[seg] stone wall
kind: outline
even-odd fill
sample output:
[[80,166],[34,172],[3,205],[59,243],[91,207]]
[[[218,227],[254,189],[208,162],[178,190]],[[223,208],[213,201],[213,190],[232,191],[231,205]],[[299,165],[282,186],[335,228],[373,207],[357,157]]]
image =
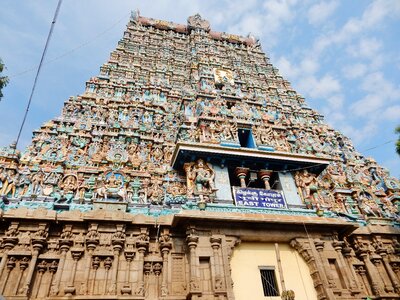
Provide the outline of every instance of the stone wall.
[[133,215],[125,212],[97,210],[84,213],[76,211],[58,213],[42,209],[32,210],[21,208],[3,212],[1,227],[0,293],[8,299],[103,299],[235,299],[230,261],[237,245],[241,242],[272,243],[290,244],[306,262],[311,277],[317,294],[318,299],[361,299],[367,295],[382,299],[395,299],[400,291],[399,279],[400,245],[398,240],[399,230],[388,226],[374,225],[358,228],[348,222],[326,218],[310,217],[282,218],[233,213],[212,213],[207,211],[191,210],[168,216]]

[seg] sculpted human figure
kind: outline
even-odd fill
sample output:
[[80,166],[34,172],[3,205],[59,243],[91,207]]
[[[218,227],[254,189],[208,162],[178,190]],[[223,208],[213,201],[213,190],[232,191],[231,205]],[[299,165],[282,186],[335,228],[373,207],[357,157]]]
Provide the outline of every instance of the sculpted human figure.
[[185,164],[184,168],[186,172],[187,178],[187,194],[189,197],[195,195],[199,195],[202,200],[203,194],[208,196],[217,191],[214,183],[215,173],[213,169],[205,163],[203,159],[199,159],[195,162]]
[[375,200],[367,196],[367,194],[363,192],[361,192],[358,199],[358,205],[361,212],[364,216],[383,217],[379,207],[375,201]]
[[38,171],[38,172],[33,175],[32,174],[31,183],[31,194],[33,195],[37,195],[42,191],[44,180],[44,174],[42,171]]
[[18,174],[15,170],[11,169],[9,169],[4,177],[2,187],[0,192],[0,196],[1,195],[7,196],[10,192],[11,193],[11,197],[14,198],[16,190],[16,186],[18,182]]
[[310,199],[312,195],[312,192],[315,192],[317,187],[317,182],[315,174],[309,173],[307,169],[302,170],[304,171],[300,171],[296,172],[295,177],[296,185],[301,189],[302,193],[304,199]]

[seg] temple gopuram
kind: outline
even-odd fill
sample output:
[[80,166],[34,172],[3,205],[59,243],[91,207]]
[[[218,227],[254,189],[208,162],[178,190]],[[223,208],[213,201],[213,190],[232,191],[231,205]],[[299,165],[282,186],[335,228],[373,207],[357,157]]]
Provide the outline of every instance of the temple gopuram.
[[66,100],[60,116],[45,123],[34,132],[31,144],[21,153],[14,144],[0,149],[0,294],[6,299],[163,299],[168,300],[281,299],[285,300],[338,299],[399,299],[400,287],[400,182],[372,159],[359,154],[348,138],[326,124],[322,115],[312,109],[271,64],[254,35],[245,37],[211,30],[209,22],[197,15],[189,17],[185,25],[143,17],[133,11],[123,36],[98,75],[87,80],[85,92]]

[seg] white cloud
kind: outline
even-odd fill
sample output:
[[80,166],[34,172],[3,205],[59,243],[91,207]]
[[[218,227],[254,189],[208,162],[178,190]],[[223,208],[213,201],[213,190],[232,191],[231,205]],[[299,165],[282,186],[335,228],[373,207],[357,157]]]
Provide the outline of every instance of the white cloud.
[[314,58],[307,57],[303,59],[300,64],[300,72],[303,74],[313,74],[318,71],[318,70],[320,66],[319,62]]
[[344,99],[343,95],[338,94],[333,96],[332,96],[328,98],[327,97],[327,101],[332,109],[334,110],[338,110],[343,107]]
[[353,39],[363,32],[367,32],[372,29],[379,26],[385,19],[391,16],[396,16],[400,14],[400,1],[396,0],[376,0],[367,7],[360,18],[352,18],[348,21],[345,24],[342,28],[337,31],[333,31],[326,35],[323,35],[314,41],[314,51],[317,55],[329,47],[328,46],[335,44],[340,44],[355,40]]
[[284,77],[293,78],[297,77],[298,73],[298,68],[291,64],[291,63],[285,56],[281,56],[278,60],[277,58],[275,65],[276,65],[280,72]]
[[381,72],[374,72],[366,76],[362,82],[361,89],[367,93],[363,98],[355,102],[351,107],[352,112],[356,115],[359,116],[369,117],[371,113],[374,116],[382,114],[382,110],[392,102],[395,100],[400,101],[400,88],[393,85],[390,81],[386,80]]
[[385,120],[395,121],[399,121],[400,117],[400,105],[395,105],[387,107],[383,112],[382,117]]
[[377,56],[380,52],[382,48],[382,42],[376,38],[372,37],[373,38],[361,38],[357,44],[352,44],[347,48],[347,52],[351,54],[353,57],[360,58],[364,58],[371,59]]
[[299,79],[299,90],[306,93],[310,96],[314,98],[325,98],[333,95],[341,91],[341,85],[339,81],[330,75],[324,75],[322,78],[318,79],[314,76],[307,76]]
[[314,25],[318,25],[322,23],[328,19],[334,12],[338,6],[338,1],[323,1],[318,3],[311,6],[308,12],[308,20],[310,24]]
[[260,36],[263,32],[264,30],[263,26],[265,21],[263,16],[259,14],[254,13],[250,13],[241,17],[240,21],[236,24],[227,30],[230,32],[235,33],[237,33],[243,35],[245,35],[250,32],[256,35],[256,36]]
[[358,144],[362,142],[365,142],[372,139],[377,132],[378,131],[378,127],[376,123],[374,122],[367,122],[363,127],[359,123],[357,127],[355,127],[351,125],[342,123],[339,128],[345,135],[350,137],[355,144]]
[[342,70],[344,76],[348,79],[356,79],[366,74],[367,70],[367,66],[365,64],[357,63],[358,64],[349,65],[345,66]]

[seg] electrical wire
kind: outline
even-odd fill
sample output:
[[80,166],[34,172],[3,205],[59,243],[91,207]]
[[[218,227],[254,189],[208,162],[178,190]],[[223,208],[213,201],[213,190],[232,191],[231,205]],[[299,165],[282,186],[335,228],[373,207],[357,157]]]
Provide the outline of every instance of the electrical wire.
[[367,149],[361,151],[364,152],[369,151],[380,147],[385,145],[396,141],[397,140],[390,140],[386,142],[375,146]]
[[24,126],[25,124],[34,93],[37,83],[38,79],[43,63],[44,59],[46,55],[49,44],[55,25],[60,9],[63,0],[59,0],[57,6],[51,25],[47,38],[44,49],[42,53],[41,59],[39,64],[31,91],[31,92],[27,105],[21,125],[18,134],[15,144],[15,147],[13,151],[13,155],[14,155],[17,148],[18,143]]

